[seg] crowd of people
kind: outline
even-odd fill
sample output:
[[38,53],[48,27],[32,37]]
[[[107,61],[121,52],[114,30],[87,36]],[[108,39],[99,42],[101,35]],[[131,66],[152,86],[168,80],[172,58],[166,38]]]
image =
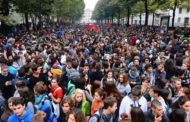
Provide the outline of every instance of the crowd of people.
[[141,26],[119,27],[115,26],[107,28],[107,25],[99,25],[99,31],[91,30],[79,25],[65,25],[67,26],[49,27],[40,30],[10,34],[0,42],[0,107],[0,121],[3,122],[93,122],[190,122],[190,30],[186,28],[176,28],[173,33],[161,31],[159,27],[147,27]]

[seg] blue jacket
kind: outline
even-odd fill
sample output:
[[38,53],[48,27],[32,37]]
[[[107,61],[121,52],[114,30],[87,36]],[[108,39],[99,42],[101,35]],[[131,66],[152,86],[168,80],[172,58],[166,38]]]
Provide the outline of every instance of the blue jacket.
[[30,122],[34,115],[34,113],[33,113],[28,109],[27,108],[25,114],[21,117],[19,117],[15,114],[11,115],[8,120],[7,122]]

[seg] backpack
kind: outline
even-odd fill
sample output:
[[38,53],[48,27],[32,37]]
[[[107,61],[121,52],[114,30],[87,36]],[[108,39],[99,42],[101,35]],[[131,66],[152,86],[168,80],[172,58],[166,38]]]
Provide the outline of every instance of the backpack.
[[49,101],[50,106],[53,114],[52,113],[51,120],[49,121],[53,122],[57,122],[57,120],[59,116],[57,112],[56,113],[56,109],[53,104],[55,103],[52,101],[47,97],[42,101],[42,105],[44,105],[46,101]]
[[0,115],[2,115],[5,109],[6,104],[5,106],[5,100],[1,95],[0,98]]
[[93,117],[96,117],[97,118],[97,122],[100,122],[101,116],[99,111],[98,111],[94,113]]

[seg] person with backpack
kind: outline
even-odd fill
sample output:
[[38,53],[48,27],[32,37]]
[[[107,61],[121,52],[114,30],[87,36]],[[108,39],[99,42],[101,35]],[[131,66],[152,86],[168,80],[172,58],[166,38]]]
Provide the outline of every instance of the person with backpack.
[[59,83],[58,79],[54,78],[53,79],[51,82],[51,87],[52,85],[51,89],[51,93],[49,93],[49,97],[51,98],[54,109],[55,113],[56,111],[57,119],[59,117],[60,113],[59,107],[59,103],[61,102],[63,95],[63,91],[59,84]]
[[46,113],[46,116],[45,121],[48,122],[57,122],[56,117],[54,114],[53,109],[52,103],[51,102],[47,95],[48,89],[47,85],[45,85],[45,83],[41,81],[41,82],[36,83],[35,87],[34,85],[35,101],[35,105],[37,109],[38,110],[42,111]]
[[143,95],[142,97],[141,90],[138,88],[134,87],[132,90],[130,95],[129,96],[125,96],[122,101],[120,105],[119,114],[120,118],[123,113],[124,113],[128,115],[129,115],[130,112],[132,108],[137,107],[142,108],[140,109],[144,112],[147,112],[147,101]]
[[95,114],[90,118],[89,122],[113,122],[114,117],[115,113],[115,112],[117,109],[117,101],[115,97],[106,97],[104,101],[104,107],[99,109],[96,113],[95,111]]

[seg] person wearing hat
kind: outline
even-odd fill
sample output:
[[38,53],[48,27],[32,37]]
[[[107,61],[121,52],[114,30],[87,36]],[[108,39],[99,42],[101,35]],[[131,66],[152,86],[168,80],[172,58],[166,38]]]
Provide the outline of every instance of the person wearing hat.
[[59,69],[51,69],[51,70],[53,77],[58,78],[60,78],[62,74],[62,71]]

